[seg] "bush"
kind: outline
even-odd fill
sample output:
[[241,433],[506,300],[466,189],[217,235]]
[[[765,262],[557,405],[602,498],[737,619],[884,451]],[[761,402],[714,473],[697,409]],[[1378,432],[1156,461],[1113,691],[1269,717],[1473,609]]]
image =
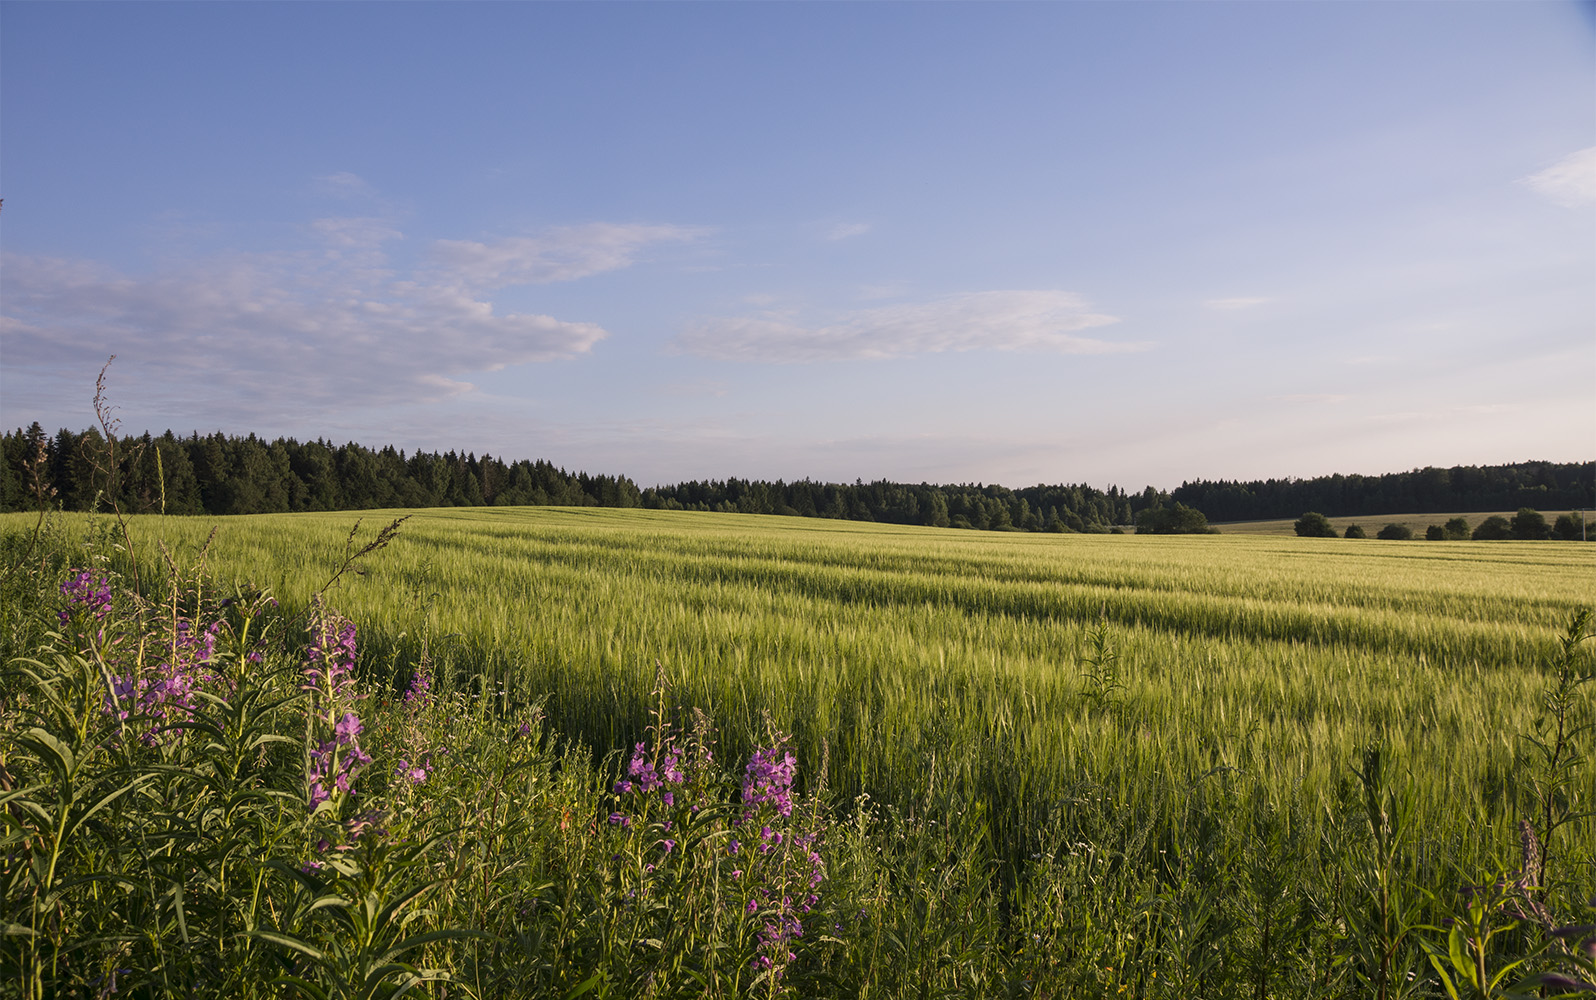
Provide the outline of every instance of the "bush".
[[1378,531],[1377,538],[1387,540],[1411,540],[1414,536],[1414,532],[1406,524],[1389,523]]
[[1431,524],[1426,529],[1425,538],[1429,541],[1436,541],[1447,540],[1448,536],[1446,530],[1440,525]]
[[1367,538],[1367,534],[1361,525],[1354,524],[1348,526],[1344,533],[1344,537],[1350,539],[1363,539]]
[[1484,520],[1472,533],[1472,540],[1504,540],[1512,537],[1511,525],[1507,518],[1497,515],[1492,515]]
[[1543,540],[1550,537],[1551,531],[1542,514],[1532,508],[1522,507],[1511,520],[1510,525],[1512,536],[1520,540]]
[[1450,519],[1446,522],[1443,529],[1446,540],[1468,540],[1471,535],[1471,528],[1466,518],[1459,516]]
[[1296,535],[1300,537],[1337,537],[1337,533],[1326,517],[1318,512],[1305,512],[1293,525]]
[[1176,502],[1171,508],[1156,506],[1141,511],[1136,518],[1137,534],[1198,534],[1211,532],[1206,517],[1201,511]]
[[1572,513],[1566,513],[1558,516],[1552,530],[1553,537],[1564,540],[1575,541],[1585,540],[1588,536],[1582,518]]

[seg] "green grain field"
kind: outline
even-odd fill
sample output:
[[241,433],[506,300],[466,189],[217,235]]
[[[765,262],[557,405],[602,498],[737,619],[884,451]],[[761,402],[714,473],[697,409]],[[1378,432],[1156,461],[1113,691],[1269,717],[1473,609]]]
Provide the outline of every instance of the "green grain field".
[[[1532,683],[1571,614],[1596,604],[1596,552],[1572,543],[1421,543],[1260,537],[1061,536],[984,533],[771,517],[629,510],[531,508],[413,511],[396,542],[331,598],[361,625],[372,660],[412,661],[425,634],[453,684],[547,699],[551,720],[601,749],[627,746],[642,732],[657,662],[677,703],[708,709],[740,748],[753,740],[767,711],[812,760],[829,741],[834,789],[912,803],[937,781],[1001,803],[1018,825],[1006,832],[1009,852],[1031,852],[1041,817],[1086,780],[1128,797],[1152,793],[1146,774],[1175,789],[1223,766],[1256,772],[1280,795],[1328,797],[1361,746],[1385,744],[1423,779],[1425,815],[1468,836],[1473,851],[1510,843],[1511,814],[1494,810],[1538,708]],[[325,582],[354,514],[248,516],[221,521],[208,565],[220,579],[248,579],[295,605]],[[204,519],[133,518],[144,561],[154,566],[157,539],[176,553],[196,551],[215,523]],[[1085,638],[1098,623],[1107,623],[1108,673],[1094,668]],[[373,530],[393,515],[375,514],[365,522]]]
[[[1446,916],[1468,906],[1469,887],[1529,872],[1521,820],[1542,831],[1539,895],[1561,920],[1577,920],[1596,888],[1596,772],[1565,748],[1548,764],[1548,704],[1558,679],[1590,671],[1588,652],[1558,642],[1580,611],[1596,606],[1596,547],[1567,542],[1395,542],[1254,535],[1136,536],[993,533],[732,514],[545,507],[368,512],[353,544],[405,513],[397,539],[327,591],[328,604],[358,624],[365,681],[385,701],[424,664],[450,712],[434,721],[440,744],[492,755],[491,732],[538,706],[564,749],[563,789],[616,769],[634,744],[659,745],[651,707],[691,729],[696,708],[715,723],[717,760],[742,761],[782,732],[797,753],[801,786],[823,792],[834,934],[805,945],[788,986],[766,978],[758,994],[853,996],[1093,995],[1259,997],[1443,995],[1424,948],[1445,950]],[[264,587],[297,613],[336,571],[357,515],[297,514],[226,518],[129,518],[130,562],[112,518],[55,515],[51,545],[150,579],[200,558],[212,580]],[[612,887],[593,891],[590,916],[561,930],[573,944],[516,972],[554,992],[478,989],[473,995],[563,995],[584,983],[676,983],[660,995],[692,995],[699,980],[652,957],[613,920],[631,904]],[[619,809],[588,790],[516,816],[531,859],[554,849],[575,815]],[[1523,928],[1493,939],[1491,962],[1532,953],[1541,970],[1572,962]],[[1565,687],[1565,731],[1591,723],[1593,685]],[[471,949],[438,957],[455,969],[487,968]],[[32,522],[7,514],[0,531],[17,539]],[[450,799],[476,825],[481,797]],[[464,911],[439,927],[488,925]],[[756,995],[734,985],[711,995]]]

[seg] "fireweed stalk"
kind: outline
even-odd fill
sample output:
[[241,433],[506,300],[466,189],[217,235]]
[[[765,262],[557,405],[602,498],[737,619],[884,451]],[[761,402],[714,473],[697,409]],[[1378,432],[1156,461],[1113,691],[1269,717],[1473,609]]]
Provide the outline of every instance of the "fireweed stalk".
[[[799,958],[797,949],[805,934],[804,920],[822,903],[819,893],[826,876],[826,864],[820,852],[823,788],[817,789],[801,807],[795,800],[793,787],[797,774],[797,758],[788,748],[786,735],[771,731],[771,746],[756,749],[745,768],[741,790],[741,815],[736,833],[728,845],[728,854],[742,864],[731,873],[745,886],[744,915],[755,924],[756,953],[751,963],[774,995],[782,991],[782,981],[790,965]],[[824,776],[826,764],[823,758],[819,773]]]
[[306,791],[308,808],[313,815],[324,812],[341,817],[345,803],[353,794],[352,784],[359,771],[372,760],[361,748],[358,738],[364,727],[354,707],[362,696],[357,692],[354,674],[356,655],[356,631],[353,622],[324,607],[318,599],[313,602],[310,643],[307,648],[303,687],[311,696],[306,728]]

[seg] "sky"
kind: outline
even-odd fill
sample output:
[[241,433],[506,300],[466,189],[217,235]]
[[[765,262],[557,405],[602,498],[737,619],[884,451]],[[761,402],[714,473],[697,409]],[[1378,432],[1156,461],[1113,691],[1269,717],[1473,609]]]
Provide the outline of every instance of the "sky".
[[100,367],[123,431],[255,434],[533,459],[653,485],[707,478],[1141,486],[1596,457],[1596,7],[1575,2],[1351,3],[4,3],[0,9],[0,427],[87,428]]

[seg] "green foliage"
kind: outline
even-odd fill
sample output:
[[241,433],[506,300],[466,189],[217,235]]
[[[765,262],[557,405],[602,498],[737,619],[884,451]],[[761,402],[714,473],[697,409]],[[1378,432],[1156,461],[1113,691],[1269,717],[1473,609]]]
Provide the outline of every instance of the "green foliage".
[[1293,525],[1295,533],[1298,537],[1337,537],[1337,533],[1326,517],[1316,512],[1310,511],[1303,514]]
[[1444,540],[1468,540],[1471,536],[1470,525],[1465,517],[1459,516],[1448,519],[1443,527],[1444,535]]
[[1534,509],[1524,507],[1519,509],[1510,522],[1510,530],[1513,538],[1521,540],[1541,540],[1551,537],[1551,530],[1545,522],[1544,516]]
[[1447,532],[1443,526],[1433,524],[1426,527],[1425,534],[1425,539],[1429,541],[1442,541],[1447,540]]
[[1350,539],[1367,539],[1367,532],[1359,525],[1353,524],[1348,526],[1344,533],[1344,537]]
[[1504,540],[1512,537],[1511,525],[1508,519],[1498,515],[1494,515],[1485,519],[1479,526],[1475,528],[1471,536],[1473,540]]
[[1141,511],[1136,517],[1137,534],[1201,534],[1212,533],[1205,516],[1199,510],[1177,503],[1168,508],[1159,505]]
[[1565,513],[1558,516],[1551,531],[1552,537],[1562,540],[1573,541],[1587,540],[1590,534],[1581,515],[1573,513]]
[[1397,523],[1387,523],[1377,534],[1377,538],[1385,540],[1411,540],[1414,536],[1412,529],[1405,524]]

